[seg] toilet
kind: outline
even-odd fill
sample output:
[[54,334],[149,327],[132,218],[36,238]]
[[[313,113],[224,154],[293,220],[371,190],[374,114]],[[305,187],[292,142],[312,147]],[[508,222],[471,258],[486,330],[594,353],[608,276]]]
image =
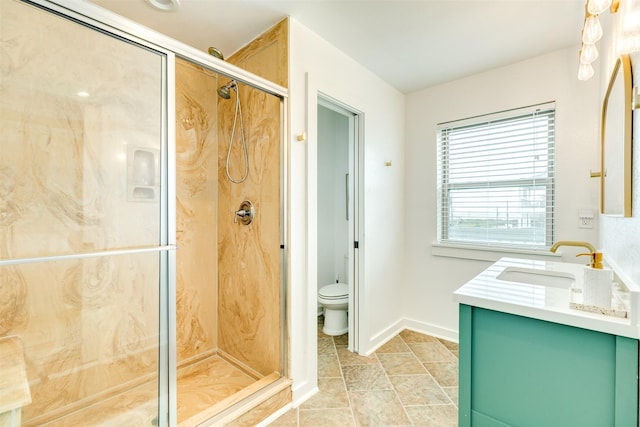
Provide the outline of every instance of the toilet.
[[318,293],[318,302],[324,309],[324,320],[323,333],[332,336],[342,335],[348,332],[348,315],[347,317],[349,298],[349,288],[348,284],[342,283],[332,283],[321,288]]

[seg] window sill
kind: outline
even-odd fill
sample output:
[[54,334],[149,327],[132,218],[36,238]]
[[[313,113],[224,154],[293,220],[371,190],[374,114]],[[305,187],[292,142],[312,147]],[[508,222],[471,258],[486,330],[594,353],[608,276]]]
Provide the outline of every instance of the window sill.
[[466,245],[459,245],[448,243],[441,243],[433,242],[431,255],[436,256],[486,261],[494,262],[503,257],[512,257],[530,259],[549,260],[558,261],[562,255],[543,250],[530,250],[517,248],[493,247]]

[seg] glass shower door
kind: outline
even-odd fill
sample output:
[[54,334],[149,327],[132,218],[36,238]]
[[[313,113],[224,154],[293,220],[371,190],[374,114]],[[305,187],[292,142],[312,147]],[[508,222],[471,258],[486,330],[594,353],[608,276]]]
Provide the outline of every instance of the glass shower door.
[[0,425],[167,425],[167,359],[166,316],[169,251],[167,244],[166,145],[166,55],[32,5],[13,0],[0,0]]

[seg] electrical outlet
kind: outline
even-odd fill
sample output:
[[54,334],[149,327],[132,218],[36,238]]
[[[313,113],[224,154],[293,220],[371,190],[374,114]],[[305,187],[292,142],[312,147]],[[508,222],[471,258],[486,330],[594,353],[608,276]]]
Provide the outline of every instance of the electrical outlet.
[[588,229],[592,229],[593,227],[593,219],[591,218],[586,218],[582,217],[584,218],[579,218],[579,223],[578,228]]
[[580,209],[578,215],[578,228],[589,229],[593,229],[594,214],[593,210],[587,209]]

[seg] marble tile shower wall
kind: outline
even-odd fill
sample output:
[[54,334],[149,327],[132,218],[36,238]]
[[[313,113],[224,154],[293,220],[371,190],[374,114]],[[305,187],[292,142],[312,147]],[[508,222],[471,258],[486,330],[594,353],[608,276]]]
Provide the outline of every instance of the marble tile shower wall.
[[[19,2],[2,0],[0,21],[0,260],[55,256],[145,246],[159,245],[159,217],[157,155],[160,148],[160,116],[161,60],[158,55]],[[158,253],[123,256],[106,256],[72,260],[0,266],[0,337],[17,336],[23,342],[23,356],[32,403],[22,409],[23,425],[37,425],[113,394],[122,386],[129,387],[157,375],[158,313]],[[138,193],[133,194],[131,164],[136,153],[143,155],[139,158],[145,169]]]
[[218,78],[214,73],[183,60],[177,59],[176,64],[176,234],[178,249],[176,256],[177,271],[176,286],[177,305],[176,310],[178,367],[215,353],[217,349],[217,282],[218,268],[217,225],[218,186],[217,181],[218,143],[217,90]]
[[[281,330],[280,227],[280,167],[281,133],[280,102],[278,98],[239,83],[239,89],[248,159],[249,173],[245,182],[236,185],[230,182],[225,173],[226,157],[233,126],[235,111],[235,93],[227,100],[218,97],[219,121],[218,148],[218,246],[219,250],[218,293],[218,348],[230,357],[251,368],[261,377],[281,370],[280,334]],[[272,81],[286,84],[287,62],[287,22],[284,21],[270,29],[229,58],[229,62]],[[241,136],[238,122],[230,157],[230,174],[236,178],[241,177],[244,170]],[[234,214],[243,200],[250,200],[255,208],[255,220],[246,226],[234,223]],[[221,78],[220,84],[226,84],[229,78]]]
[[[234,98],[219,104],[221,118],[219,160],[219,206],[218,237],[219,252],[218,295],[219,349],[264,376],[280,370],[280,196],[279,192],[280,166],[279,128],[273,125],[279,122],[279,99],[240,84],[240,94],[248,156],[249,175],[243,184],[233,184],[226,178],[225,165],[234,112]],[[256,216],[251,224],[243,225],[234,221],[235,212],[244,200],[252,201]],[[243,169],[243,155],[237,129],[231,154],[231,172],[236,178]]]

